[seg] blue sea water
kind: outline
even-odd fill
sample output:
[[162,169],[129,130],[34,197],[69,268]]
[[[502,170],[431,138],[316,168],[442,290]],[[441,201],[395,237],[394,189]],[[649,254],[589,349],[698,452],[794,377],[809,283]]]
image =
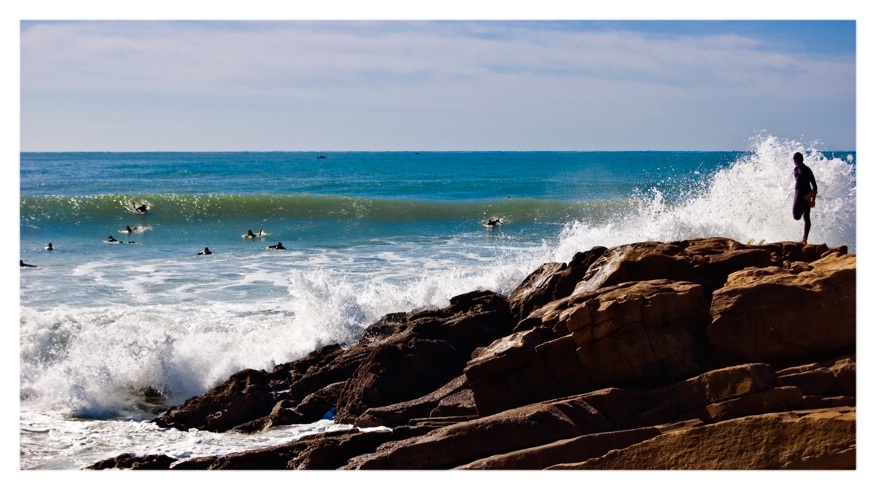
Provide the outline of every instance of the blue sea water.
[[[507,293],[544,261],[568,261],[578,251],[639,241],[725,236],[747,244],[801,239],[802,223],[791,219],[793,151],[803,151],[820,184],[809,243],[856,246],[856,152],[828,151],[766,135],[754,139],[749,149],[736,152],[527,152],[22,153],[20,157],[20,259],[37,267],[20,269],[20,337],[21,469],[78,468],[124,452],[165,452],[175,457],[188,457],[274,443],[315,430],[333,430],[330,421],[255,436],[194,434],[160,430],[148,423],[154,411],[139,394],[146,388],[160,389],[173,405],[200,394],[242,368],[269,369],[330,343],[354,343],[365,328],[386,313],[447,305],[450,297],[479,288]],[[502,218],[501,226],[485,226],[489,218]],[[242,236],[249,230],[267,235],[251,239]],[[286,250],[270,250],[280,241]],[[213,255],[197,255],[207,246]]]

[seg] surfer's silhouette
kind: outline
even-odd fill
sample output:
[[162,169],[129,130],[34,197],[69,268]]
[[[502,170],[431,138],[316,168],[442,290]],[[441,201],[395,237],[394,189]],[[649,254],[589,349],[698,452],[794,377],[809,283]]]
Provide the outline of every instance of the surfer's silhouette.
[[804,226],[804,232],[801,242],[806,245],[808,241],[808,236],[811,226],[810,214],[811,208],[815,206],[815,197],[817,193],[817,184],[813,173],[811,169],[803,163],[803,153],[797,152],[793,156],[795,167],[793,172],[795,179],[795,193],[792,211],[793,218],[796,220],[803,218]]

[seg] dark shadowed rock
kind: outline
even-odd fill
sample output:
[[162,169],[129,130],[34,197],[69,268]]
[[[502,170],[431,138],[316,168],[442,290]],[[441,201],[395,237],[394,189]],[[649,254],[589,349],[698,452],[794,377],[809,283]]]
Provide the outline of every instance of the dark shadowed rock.
[[369,355],[348,381],[338,400],[337,422],[353,423],[370,408],[384,407],[427,395],[460,375],[473,351],[510,332],[513,325],[507,299],[494,293],[478,291],[452,298],[448,308],[397,319],[391,331],[378,341],[368,343]]
[[228,382],[210,390],[202,396],[189,399],[181,408],[168,410],[153,421],[161,427],[173,427],[183,430],[197,428],[220,432],[224,432],[238,425],[268,414],[274,405],[275,401],[268,383],[268,376],[264,371],[246,370],[233,375]]
[[344,468],[349,469],[443,469],[455,467],[488,456],[585,434],[606,431],[611,425],[590,406],[579,400],[565,400],[551,403],[544,403],[526,406],[498,414],[452,425],[434,430],[425,435],[383,445],[373,453],[353,458]]
[[577,253],[568,264],[562,263],[546,263],[527,277],[508,297],[511,310],[517,322],[525,318],[534,310],[554,300],[569,296],[574,290],[592,264],[608,249],[604,247],[594,247],[590,251]]
[[154,455],[136,456],[132,454],[123,454],[114,458],[103,460],[86,467],[85,469],[92,470],[119,469],[146,470],[162,470],[167,469],[178,460],[169,456],[163,455]]
[[414,399],[428,394],[450,381],[447,377],[461,370],[467,359],[467,353],[461,353],[446,342],[430,340],[412,340],[405,344],[387,344],[375,349],[372,354],[346,384],[338,400],[338,412],[335,419],[343,423],[353,423],[359,419],[363,423],[369,419],[359,417],[371,407],[382,407]]
[[[437,411],[442,401],[464,390],[467,386],[467,379],[463,376],[458,376],[443,386],[421,397],[395,404],[366,409],[363,414],[356,419],[355,425],[361,427],[387,426],[391,427],[410,424],[412,419],[422,418],[431,416],[472,415],[472,413],[455,413],[445,406],[443,415]],[[471,390],[465,390],[470,394]],[[448,401],[448,405],[452,402]]]

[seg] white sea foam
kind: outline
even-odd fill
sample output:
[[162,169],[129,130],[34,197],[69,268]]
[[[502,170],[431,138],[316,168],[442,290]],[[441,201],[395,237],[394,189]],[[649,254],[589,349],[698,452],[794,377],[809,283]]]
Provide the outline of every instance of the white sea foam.
[[816,206],[812,211],[812,226],[809,243],[825,243],[831,246],[847,245],[853,253],[856,246],[856,177],[853,165],[844,158],[828,158],[815,148],[805,146],[795,141],[783,141],[771,135],[757,140],[752,151],[689,190],[679,202],[668,203],[659,189],[652,189],[642,192],[637,211],[624,213],[602,225],[584,221],[576,221],[566,225],[555,253],[555,260],[569,260],[577,250],[585,250],[597,245],[612,246],[648,240],[667,241],[714,236],[726,237],[745,243],[755,243],[801,240],[803,228],[802,221],[794,221],[791,215],[794,182],[791,155],[796,151],[804,152],[805,162],[815,173],[819,191]]

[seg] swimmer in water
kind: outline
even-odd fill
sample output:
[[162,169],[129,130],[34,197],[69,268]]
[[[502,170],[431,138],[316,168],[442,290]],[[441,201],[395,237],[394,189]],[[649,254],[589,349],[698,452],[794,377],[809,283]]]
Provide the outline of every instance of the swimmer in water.
[[250,239],[255,238],[256,236],[252,231],[250,228],[245,235],[243,235],[245,238]]
[[148,211],[148,208],[146,204],[140,204],[139,206],[135,206],[134,209],[136,212],[144,214]]
[[111,235],[110,235],[107,240],[107,242],[112,243],[118,243],[118,240],[116,239]]
[[287,249],[283,246],[282,242],[278,242],[278,244],[269,246],[267,247],[268,249],[277,250],[285,250]]
[[37,266],[29,264],[23,262],[23,260],[20,260],[20,266],[21,268],[32,267],[37,267]]
[[45,250],[51,251],[54,250],[53,244],[51,242],[46,245]]
[[208,247],[205,247],[203,251],[199,252],[198,255],[210,255],[212,254],[212,250],[211,252]]
[[499,226],[503,223],[502,222],[501,218],[491,218],[486,222],[486,226],[491,227]]

